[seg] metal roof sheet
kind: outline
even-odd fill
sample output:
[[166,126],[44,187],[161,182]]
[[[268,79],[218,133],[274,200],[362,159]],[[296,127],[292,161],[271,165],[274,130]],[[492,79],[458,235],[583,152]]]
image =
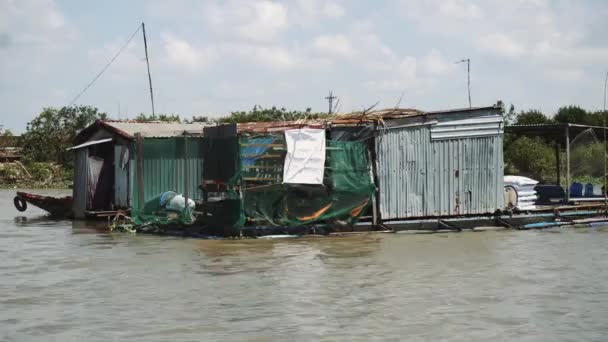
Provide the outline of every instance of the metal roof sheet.
[[164,138],[175,137],[181,135],[185,132],[191,135],[202,136],[204,127],[212,125],[208,123],[190,123],[162,122],[158,121],[150,122],[128,121],[105,121],[97,120],[97,121],[79,132],[74,141],[75,145],[85,142],[101,129],[106,130],[123,138],[131,140],[135,138],[136,133],[140,133],[142,137],[153,138]]
[[104,121],[100,123],[107,128],[108,128],[124,135],[129,138],[134,138],[136,133],[140,133],[144,137],[156,138],[173,137],[181,135],[185,132],[192,134],[203,135],[203,128],[209,124],[201,123],[186,123],[150,122],[141,122],[119,121]]

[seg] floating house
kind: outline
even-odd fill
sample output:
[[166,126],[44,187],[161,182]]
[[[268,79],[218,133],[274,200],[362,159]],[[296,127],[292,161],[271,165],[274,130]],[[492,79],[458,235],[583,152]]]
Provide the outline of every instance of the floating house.
[[[565,202],[524,211],[505,207],[505,197],[503,149],[504,124],[500,105],[493,106],[428,112],[411,109],[388,109],[336,115],[329,119],[317,119],[286,122],[261,122],[213,126],[198,124],[120,122],[97,122],[81,132],[77,138],[75,165],[73,213],[76,217],[111,216],[119,210],[130,210],[135,222],[144,226],[165,225],[176,217],[157,205],[159,195],[167,191],[175,191],[196,202],[195,210],[178,216],[178,223],[189,227],[187,233],[210,231],[227,235],[259,235],[281,233],[311,233],[359,230],[459,229],[487,225],[518,226],[534,225],[538,222],[558,222],[568,215],[570,222],[597,214],[603,203],[563,206],[574,196],[567,194]],[[519,127],[517,132],[544,132],[546,127]],[[580,128],[570,125],[565,129],[574,134]]]
[[71,149],[75,154],[73,190],[73,214],[75,218],[106,216],[114,216],[118,210],[128,211],[140,203],[144,203],[164,191],[171,190],[186,194],[196,199],[200,198],[199,184],[202,167],[201,147],[204,124],[197,123],[136,122],[124,121],[97,121],[77,134],[75,145]]
[[[314,120],[298,122],[267,122],[238,124],[238,134],[240,160],[231,160],[235,176],[224,174],[233,183],[224,190],[236,189],[241,199],[240,215],[245,226],[295,226],[307,224],[343,222],[351,218],[367,221],[376,226],[406,220],[491,215],[503,209],[503,119],[499,105],[446,111],[429,112],[407,109],[390,109],[371,112],[340,115],[329,120]],[[316,147],[317,154],[310,154],[294,173],[302,174],[310,171],[317,155],[322,159],[319,165],[326,170],[324,176],[314,184],[306,180],[294,185],[286,168],[294,166],[289,159],[289,134],[313,134],[301,130],[324,131],[321,144]],[[295,155],[304,153],[297,146],[311,147],[315,142],[308,141],[295,144],[291,153]],[[207,156],[205,160],[206,166],[215,165],[217,157]],[[231,202],[230,206],[234,208],[235,191],[232,191]],[[203,184],[218,183],[208,179],[203,179]],[[226,139],[213,144],[227,143]],[[231,155],[226,155],[219,159],[228,159]],[[237,222],[235,212],[232,222]]]

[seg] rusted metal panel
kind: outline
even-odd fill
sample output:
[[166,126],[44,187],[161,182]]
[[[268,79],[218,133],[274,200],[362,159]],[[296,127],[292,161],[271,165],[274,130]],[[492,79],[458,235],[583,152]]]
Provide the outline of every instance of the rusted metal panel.
[[428,126],[419,126],[415,127],[388,129],[383,130],[379,133],[376,143],[378,184],[380,193],[380,214],[382,219],[393,219],[425,216],[432,201],[428,196],[429,192],[427,179],[428,159],[431,153],[430,136],[430,130]]
[[[490,119],[485,112],[477,110],[477,115],[484,116],[478,123],[470,117],[470,113],[450,114],[449,118],[436,117],[437,122],[415,126],[406,126],[380,130],[376,142],[380,211],[383,220],[493,213],[503,207],[503,191],[502,118],[496,114]],[[433,131],[439,124],[442,130],[439,135],[433,136]]]

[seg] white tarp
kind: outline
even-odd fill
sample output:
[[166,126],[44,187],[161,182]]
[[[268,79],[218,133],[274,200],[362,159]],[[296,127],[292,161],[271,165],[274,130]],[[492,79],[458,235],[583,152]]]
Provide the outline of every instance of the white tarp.
[[285,131],[285,136],[287,148],[287,152],[284,165],[283,179],[283,183],[302,184],[322,184],[323,180],[326,151],[325,129],[316,129],[304,128]]

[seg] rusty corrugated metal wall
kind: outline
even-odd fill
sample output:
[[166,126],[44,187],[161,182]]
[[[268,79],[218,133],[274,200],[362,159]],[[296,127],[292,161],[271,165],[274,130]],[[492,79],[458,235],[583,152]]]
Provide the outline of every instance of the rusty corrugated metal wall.
[[383,220],[392,220],[419,217],[428,217],[491,213],[503,207],[503,187],[502,118],[498,112],[479,112],[433,116],[437,121],[417,125],[384,129],[380,130],[376,142],[378,183],[380,196],[380,213]]

